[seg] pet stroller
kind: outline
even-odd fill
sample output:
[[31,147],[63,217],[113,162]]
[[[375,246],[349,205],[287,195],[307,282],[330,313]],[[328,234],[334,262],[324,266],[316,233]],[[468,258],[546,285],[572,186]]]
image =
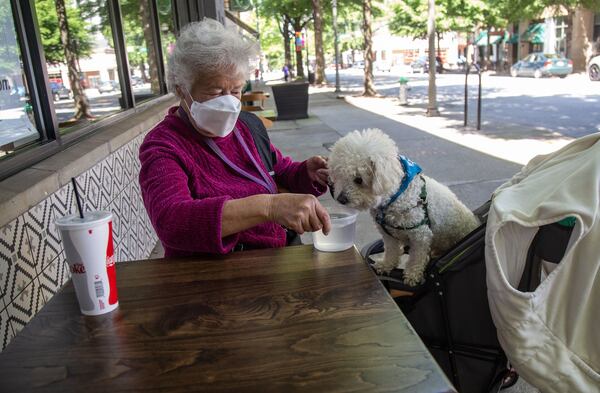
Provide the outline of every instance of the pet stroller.
[[[496,392],[517,382],[518,376],[510,367],[498,340],[495,326],[490,313],[487,294],[485,257],[484,252],[487,215],[491,202],[489,201],[474,211],[482,224],[459,242],[442,256],[429,262],[426,271],[425,282],[417,287],[409,287],[402,282],[403,272],[399,269],[378,276],[384,285],[393,295],[395,291],[413,295],[393,297],[415,330],[457,390],[462,393]],[[541,226],[530,247],[525,268],[518,290],[531,291],[540,283],[541,261],[558,263],[562,258],[572,231],[572,221]],[[367,262],[372,264],[375,255],[384,251],[383,241],[379,240],[363,248],[361,253]]]

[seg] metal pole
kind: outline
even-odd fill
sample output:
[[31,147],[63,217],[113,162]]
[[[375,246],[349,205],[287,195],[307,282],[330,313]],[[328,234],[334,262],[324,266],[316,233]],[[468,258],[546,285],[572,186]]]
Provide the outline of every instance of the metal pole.
[[259,48],[259,65],[260,79],[261,83],[264,79],[263,78],[263,70],[262,53],[262,49],[260,37],[260,29],[259,18],[258,1],[254,1],[254,6],[256,17],[256,25],[257,37]]
[[426,115],[430,117],[435,116],[439,116],[439,112],[437,107],[436,86],[435,79],[436,81],[436,64],[435,41],[435,0],[428,0],[428,19],[427,26],[428,42],[429,54],[428,58],[429,68],[428,102],[427,112]]
[[308,35],[308,31],[305,27],[305,38],[306,56],[307,77],[307,81],[309,78],[309,64],[310,66],[309,60],[309,56]]
[[482,90],[481,77],[481,68],[479,68],[478,72],[479,76],[479,80],[478,99],[477,118],[477,130],[481,130],[481,94]]
[[467,125],[468,113],[468,77],[470,70],[471,65],[470,64],[467,60],[466,64],[465,83],[465,91],[464,112],[464,127],[468,126]]
[[334,37],[335,57],[335,92],[337,93],[341,92],[340,88],[339,71],[339,63],[338,65],[339,57],[339,45],[338,41],[337,20],[337,0],[332,0],[332,8]]

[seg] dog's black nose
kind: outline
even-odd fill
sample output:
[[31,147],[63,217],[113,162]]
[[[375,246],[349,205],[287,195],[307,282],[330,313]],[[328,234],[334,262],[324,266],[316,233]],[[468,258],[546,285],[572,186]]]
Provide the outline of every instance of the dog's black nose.
[[348,203],[349,201],[345,193],[343,192],[341,192],[337,198],[337,201],[342,204],[344,205]]

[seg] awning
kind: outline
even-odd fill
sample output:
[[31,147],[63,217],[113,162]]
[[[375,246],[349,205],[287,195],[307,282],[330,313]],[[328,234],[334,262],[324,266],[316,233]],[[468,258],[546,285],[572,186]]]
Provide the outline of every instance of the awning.
[[[478,36],[475,41],[476,46],[484,46],[488,45],[487,32],[488,31],[482,31]],[[489,44],[492,45],[499,43],[506,35],[507,37],[507,33],[493,34],[493,32],[490,36]]]
[[517,44],[519,41],[519,34],[517,33],[513,33],[510,37],[506,42],[506,43],[511,44]]
[[524,33],[522,37],[521,41],[526,41],[530,42],[534,44],[544,44],[545,25],[542,23],[538,23],[536,24],[531,24]]

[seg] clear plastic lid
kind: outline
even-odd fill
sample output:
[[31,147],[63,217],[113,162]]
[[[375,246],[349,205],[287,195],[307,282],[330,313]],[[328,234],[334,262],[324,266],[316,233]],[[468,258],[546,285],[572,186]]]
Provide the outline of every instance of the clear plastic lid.
[[73,229],[79,229],[92,227],[109,221],[112,219],[112,213],[108,211],[89,211],[84,213],[84,218],[81,218],[78,214],[62,217],[57,219],[55,223],[59,228],[72,230]]

